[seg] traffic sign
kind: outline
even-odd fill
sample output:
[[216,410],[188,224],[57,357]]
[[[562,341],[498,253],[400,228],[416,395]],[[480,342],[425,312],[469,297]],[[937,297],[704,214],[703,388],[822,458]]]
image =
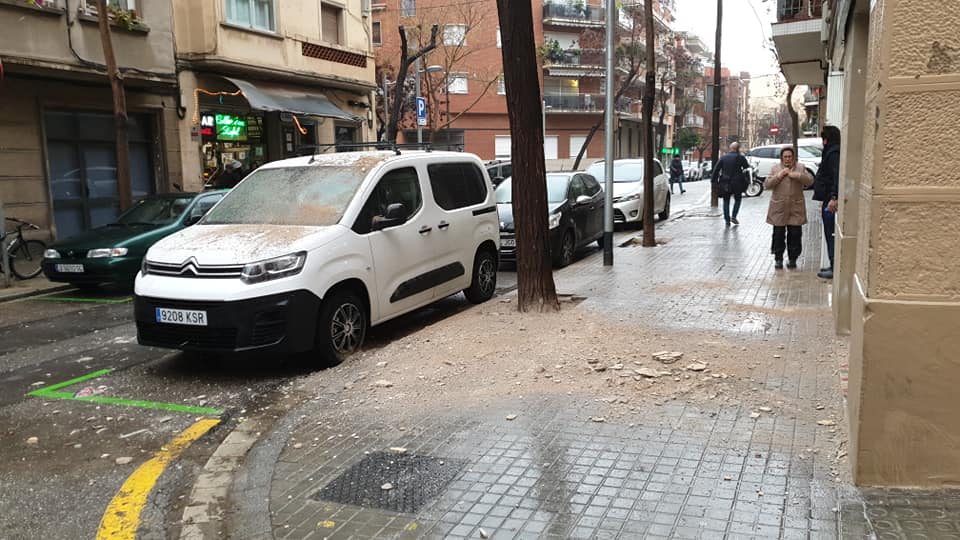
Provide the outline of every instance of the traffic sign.
[[779,134],[780,130],[779,126],[774,125],[769,128],[769,131],[770,135],[775,135]]
[[427,107],[426,98],[422,97],[417,97],[416,100],[417,124],[421,126],[427,126]]

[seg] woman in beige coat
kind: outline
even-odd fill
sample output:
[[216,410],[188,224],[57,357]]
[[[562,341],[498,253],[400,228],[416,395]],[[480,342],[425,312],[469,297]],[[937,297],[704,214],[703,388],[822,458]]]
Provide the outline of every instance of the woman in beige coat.
[[802,250],[802,225],[807,223],[804,195],[804,188],[812,185],[814,180],[802,164],[797,163],[794,148],[785,146],[780,152],[780,164],[774,166],[770,174],[765,181],[765,188],[772,191],[768,212],[767,222],[773,226],[772,251],[775,258],[775,269],[783,269],[783,254],[786,249],[789,259],[786,267],[793,269],[797,267],[797,260]]

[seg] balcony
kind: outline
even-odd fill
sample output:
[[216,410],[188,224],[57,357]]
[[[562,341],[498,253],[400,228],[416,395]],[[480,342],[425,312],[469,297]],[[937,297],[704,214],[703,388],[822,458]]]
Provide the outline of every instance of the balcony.
[[603,49],[571,49],[567,50],[548,51],[544,56],[543,66],[549,76],[572,77],[593,76],[598,77],[604,77],[605,58]]
[[823,23],[822,17],[823,0],[778,0],[777,12],[778,22],[772,24],[772,37],[780,59],[782,70],[788,83],[799,85],[822,85],[824,81],[825,63],[824,47],[821,38]]
[[695,102],[700,103],[705,103],[705,94],[703,90],[698,88],[690,89],[684,91],[684,95],[689,98]]
[[698,115],[692,114],[688,114],[684,119],[683,126],[693,128],[703,128],[705,124],[703,117]]
[[585,28],[603,28],[605,24],[605,12],[603,8],[591,5],[567,3],[544,3],[543,8],[543,21],[544,25]]
[[[605,101],[605,97],[601,94],[570,94],[568,95],[548,95],[544,96],[547,114],[556,113],[593,113],[597,114],[602,113]],[[626,98],[622,98],[615,103],[615,110],[619,113],[633,113],[632,108],[633,100]]]

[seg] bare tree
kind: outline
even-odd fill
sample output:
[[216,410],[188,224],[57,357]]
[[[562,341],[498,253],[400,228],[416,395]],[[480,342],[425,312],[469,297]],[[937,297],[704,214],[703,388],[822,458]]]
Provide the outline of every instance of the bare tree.
[[797,85],[790,84],[788,88],[786,100],[791,120],[792,140],[792,144],[794,151],[794,155],[796,155],[800,129],[798,113],[793,104],[792,98]]
[[409,52],[406,31],[402,25],[398,27],[401,45],[401,55],[400,66],[397,73],[396,91],[388,124],[386,136],[386,141],[395,142],[397,137],[399,120],[405,95],[404,89],[410,65],[414,64],[419,58],[436,48],[436,39],[439,28],[436,24],[432,26],[430,40],[427,46],[421,48],[411,56]]
[[691,91],[702,77],[702,62],[690,54],[685,48],[677,44],[676,35],[671,33],[663,37],[666,41],[663,47],[665,55],[658,67],[660,86],[658,94],[659,116],[658,126],[657,155],[661,153],[665,145],[665,120],[671,96],[676,108],[675,117],[682,120],[675,123],[674,137],[683,125],[682,119],[687,115],[697,101]]
[[534,29],[531,3],[497,0],[502,42],[502,53],[513,161],[512,202],[517,242],[518,310],[557,311],[559,307],[552,271],[547,212],[546,175],[543,149],[542,105],[539,86],[530,82],[538,80],[539,72],[534,41]]
[[654,104],[654,93],[656,89],[655,26],[651,1],[645,1],[644,6],[644,19],[646,30],[646,63],[645,86],[642,105],[643,109],[642,117],[645,149],[644,164],[643,215],[643,237],[642,246],[647,247],[654,247],[656,243],[655,239],[653,215],[654,211],[654,184],[653,180],[654,172],[653,160],[654,156],[653,150],[654,146],[652,127],[652,119]]
[[117,165],[118,196],[121,210],[129,208],[132,204],[132,191],[130,173],[129,156],[128,116],[122,75],[118,68],[112,43],[112,38],[109,26],[109,13],[106,0],[97,0],[99,31],[107,69],[107,75],[110,82],[113,98],[115,126],[115,146]]

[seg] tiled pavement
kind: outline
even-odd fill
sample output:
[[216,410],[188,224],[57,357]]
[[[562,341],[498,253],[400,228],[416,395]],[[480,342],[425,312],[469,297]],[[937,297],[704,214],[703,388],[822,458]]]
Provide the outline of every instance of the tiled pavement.
[[[292,415],[270,436],[277,450],[254,449],[253,461],[269,456],[269,473],[253,471],[236,485],[239,517],[229,525],[231,536],[254,538],[864,538],[950,538],[954,536],[910,536],[917,531],[942,531],[960,521],[934,500],[891,506],[883,493],[860,495],[836,471],[848,465],[830,452],[810,452],[811,448],[838,448],[844,429],[824,430],[811,415],[767,415],[753,419],[748,403],[688,404],[677,400],[630,416],[630,424],[583,420],[599,404],[569,396],[533,396],[477,411],[452,408],[438,411],[400,429],[386,414],[365,408],[351,412],[347,426],[326,414],[338,407],[336,393],[323,396]],[[811,358],[807,361],[781,361],[757,375],[758,385],[787,399],[827,402],[835,411],[842,409],[837,359],[830,355],[843,345],[833,334],[828,304],[830,287],[814,277],[819,259],[816,211],[805,233],[805,256],[798,271],[774,272],[769,251],[769,228],[764,223],[766,198],[744,201],[741,226],[724,229],[722,220],[706,207],[657,228],[665,244],[656,248],[625,247],[617,249],[614,268],[602,268],[598,253],[555,274],[559,291],[587,297],[580,307],[664,331],[704,330],[739,339],[746,345],[764,339],[784,344],[784,358]],[[356,492],[333,490],[340,476],[353,468]],[[391,460],[380,453],[391,447],[406,447],[406,457]],[[291,441],[315,441],[310,447],[294,450]],[[510,412],[521,413],[514,422],[503,422]],[[393,489],[376,489],[389,482]]]

